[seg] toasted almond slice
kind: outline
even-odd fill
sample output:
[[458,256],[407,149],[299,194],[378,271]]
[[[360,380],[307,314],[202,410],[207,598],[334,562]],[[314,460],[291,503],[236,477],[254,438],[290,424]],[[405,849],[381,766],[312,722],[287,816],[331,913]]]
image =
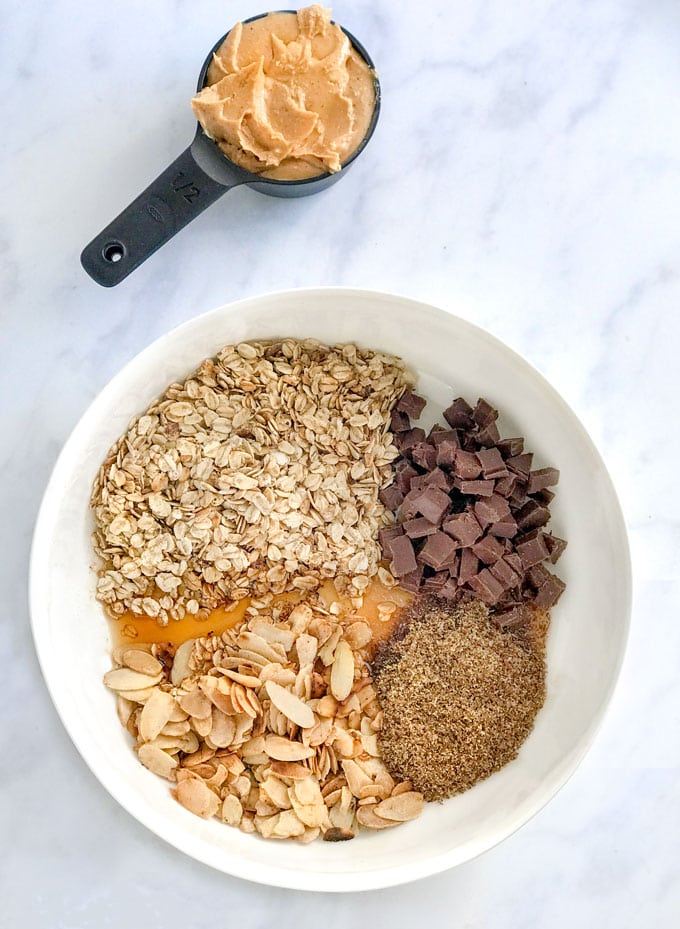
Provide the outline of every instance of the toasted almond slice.
[[148,652],[137,648],[127,648],[122,656],[122,663],[130,669],[153,677],[163,672],[163,665],[152,655]]
[[238,644],[239,648],[243,648],[256,653],[266,658],[270,661],[280,662],[285,661],[286,655],[285,651],[281,645],[268,643],[261,636],[251,632],[245,631],[240,634],[238,638]]
[[223,821],[232,826],[238,826],[241,822],[243,814],[242,804],[236,796],[230,794],[225,797],[222,806],[221,813],[221,817]]
[[329,810],[336,804],[341,800],[342,794],[342,790],[339,788],[327,794],[324,794],[324,800],[325,804]]
[[162,678],[161,673],[151,676],[125,667],[121,667],[107,672],[104,676],[104,684],[111,689],[117,692],[132,691],[146,689],[154,686],[160,682]]
[[182,722],[187,720],[188,714],[181,708],[177,702],[177,698],[175,698],[175,703],[171,714],[169,720],[170,723],[177,723]]
[[205,718],[191,718],[191,726],[198,737],[203,738],[203,739],[210,735],[212,728],[213,721],[212,718],[212,707],[211,710],[211,714]]
[[175,702],[171,694],[156,688],[145,704],[140,715],[139,724],[139,732],[142,739],[147,742],[153,741],[167,724]]
[[144,766],[154,773],[167,779],[171,780],[178,764],[177,759],[160,748],[153,744],[145,743],[140,746],[138,753],[139,760]]
[[283,645],[286,652],[290,651],[295,640],[295,633],[279,624],[275,624],[268,620],[262,618],[253,620],[250,624],[250,628],[252,632],[260,636],[270,644],[277,643]]
[[350,829],[333,826],[324,833],[323,837],[323,841],[334,842],[346,841],[354,838],[354,832]]
[[304,836],[305,828],[303,824],[295,813],[290,810],[285,810],[280,813],[278,817],[272,833],[272,837],[285,838],[291,838]]
[[272,734],[265,735],[264,745],[266,753],[273,759],[281,761],[300,761],[315,756],[315,750],[300,743]]
[[220,803],[218,796],[201,780],[192,778],[179,782],[174,792],[175,797],[179,803],[191,812],[203,818],[208,818],[213,816],[217,813]]
[[300,634],[295,642],[299,665],[302,667],[313,664],[316,658],[318,647],[318,641],[315,637],[308,634]]
[[227,716],[215,707],[212,712],[212,727],[209,734],[209,740],[212,745],[218,748],[226,748],[232,743],[236,730],[236,724],[233,716]]
[[282,810],[291,808],[291,802],[288,794],[288,790],[284,783],[275,776],[270,775],[261,783],[260,788],[261,794],[264,794],[264,798]]
[[123,727],[127,727],[128,723],[133,712],[136,708],[136,703],[122,696],[118,695],[116,704],[118,719]]
[[363,826],[370,829],[379,830],[393,827],[398,825],[398,822],[388,820],[376,815],[375,811],[376,803],[358,806],[356,814],[357,821]]
[[215,751],[204,745],[194,753],[186,756],[183,760],[183,766],[190,768],[203,763],[213,758],[215,754]]
[[395,797],[403,793],[412,791],[413,787],[410,781],[407,780],[400,783],[395,786],[392,791],[391,796]]
[[345,637],[349,645],[354,649],[359,649],[364,647],[372,640],[372,632],[368,623],[361,621],[357,621],[348,626],[345,630]]
[[206,779],[206,783],[211,787],[219,790],[222,787],[228,776],[227,768],[222,764],[218,764],[214,773]]
[[344,639],[339,641],[336,647],[332,666],[330,686],[332,695],[339,701],[345,700],[350,694],[354,680],[354,657],[351,648]]
[[423,797],[421,793],[414,791],[408,791],[384,800],[375,807],[375,814],[384,819],[392,821],[402,822],[414,819],[422,813],[423,805]]
[[307,779],[295,782],[291,789],[299,803],[317,805],[323,803],[319,782],[313,777],[308,777]]
[[290,720],[302,729],[314,726],[315,722],[314,714],[310,707],[292,693],[270,679],[265,685],[266,691],[274,706]]
[[211,714],[213,706],[212,702],[205,694],[202,690],[196,689],[188,693],[178,695],[177,700],[181,708],[193,718],[204,719],[208,718]]
[[359,797],[361,789],[372,785],[371,779],[354,760],[350,759],[341,760],[341,765],[345,775],[347,782],[349,788],[355,797]]
[[225,676],[245,687],[251,688],[260,686],[261,684],[259,677],[245,674],[229,669],[222,669]]
[[293,780],[300,780],[305,779],[309,776],[310,772],[308,768],[302,764],[295,762],[273,761],[270,766],[272,773],[280,777],[284,777]]
[[335,716],[338,708],[338,702],[331,694],[327,694],[320,698],[316,706],[316,711],[320,716],[329,717]]
[[222,762],[226,767],[229,773],[234,776],[238,776],[245,770],[245,766],[242,761],[236,753],[233,753],[222,757]]
[[173,685],[178,686],[187,677],[191,674],[191,669],[189,665],[189,661],[193,648],[195,640],[190,638],[179,646],[174,656],[170,676],[171,681]]
[[383,786],[376,784],[371,784],[371,785],[363,787],[359,790],[359,799],[363,800],[368,798],[372,798],[381,800],[386,798],[386,793]]

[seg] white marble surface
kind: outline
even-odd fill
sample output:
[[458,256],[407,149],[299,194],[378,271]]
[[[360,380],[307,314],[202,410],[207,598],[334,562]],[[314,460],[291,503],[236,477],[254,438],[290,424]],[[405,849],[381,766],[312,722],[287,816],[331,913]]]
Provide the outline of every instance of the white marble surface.
[[[385,92],[382,117],[371,146],[343,182],[315,198],[286,203],[240,189],[222,200],[120,286],[107,292],[90,281],[78,265],[79,250],[189,142],[194,128],[188,102],[205,51],[232,22],[260,10],[247,0],[88,4],[72,1],[4,3],[0,63],[4,141],[0,157],[0,419],[3,718],[0,764],[0,925],[30,929],[152,929],[170,924],[325,925],[459,926],[468,929],[677,926],[680,909],[680,695],[678,690],[680,505],[673,487],[680,453],[677,430],[680,276],[678,85],[680,81],[680,8],[674,0],[461,0],[337,2],[334,13],[372,50]],[[455,871],[403,888],[340,899],[253,887],[200,866],[161,843],[117,807],[88,771],[66,737],[41,681],[29,633],[26,588],[29,541],[40,497],[58,450],[90,400],[121,365],[166,329],[214,305],[266,290],[317,284],[344,284],[399,291],[454,309],[509,342],[550,378],[587,425],[611,469],[628,521],[635,567],[635,604],[630,645],[622,679],[599,739],[576,775],[551,805],[504,845]],[[658,444],[651,453],[644,432]]]

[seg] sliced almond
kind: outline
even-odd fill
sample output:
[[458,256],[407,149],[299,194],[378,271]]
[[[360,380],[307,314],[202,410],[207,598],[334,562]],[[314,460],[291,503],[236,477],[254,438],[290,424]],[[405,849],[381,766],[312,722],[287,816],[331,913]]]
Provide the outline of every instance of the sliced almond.
[[353,686],[355,666],[353,652],[344,639],[339,641],[335,649],[331,674],[330,688],[333,696],[339,701],[345,700],[349,695]]
[[264,746],[267,755],[275,760],[284,761],[300,761],[315,756],[315,750],[298,742],[292,741],[283,737],[271,734],[265,735]]
[[139,732],[142,739],[147,742],[153,741],[167,724],[175,702],[171,694],[156,688],[141,711],[139,722]]
[[177,701],[182,709],[189,715],[194,718],[205,719],[211,715],[213,704],[203,691],[196,689],[188,693],[178,695]]
[[194,639],[189,639],[179,646],[174,656],[170,676],[171,681],[173,685],[178,686],[187,677],[191,675],[191,669],[189,663],[195,641]]
[[389,798],[384,800],[376,806],[375,813],[382,818],[390,821],[401,822],[412,820],[419,816],[423,808],[423,797],[421,793],[414,791],[408,791]]
[[131,669],[152,677],[157,675],[163,672],[163,666],[155,657],[148,652],[137,648],[127,648],[122,655],[122,664]]
[[146,743],[140,746],[138,753],[139,760],[144,766],[154,773],[164,778],[171,780],[179,762],[176,758],[154,745]]
[[275,776],[270,775],[261,783],[260,788],[266,799],[282,810],[291,808],[291,802],[288,793],[288,789],[283,782]]
[[160,682],[162,678],[162,674],[158,673],[152,676],[124,667],[108,671],[104,676],[104,684],[111,689],[118,692],[141,690],[154,686]]
[[346,778],[348,786],[355,797],[359,797],[360,791],[364,788],[372,785],[371,779],[354,760],[347,759],[340,762]]
[[216,814],[220,806],[219,797],[201,780],[192,778],[177,784],[174,794],[179,803],[191,812],[203,818],[210,818]]
[[395,821],[391,821],[376,815],[375,811],[376,803],[360,806],[357,810],[356,817],[358,822],[364,827],[376,830],[380,830],[393,827],[399,824]]
[[272,832],[272,837],[285,838],[291,838],[305,835],[305,827],[296,814],[290,810],[284,810],[278,816]]
[[313,664],[316,658],[318,647],[318,640],[313,636],[306,634],[300,634],[295,642],[298,659],[300,667],[302,667]]
[[223,802],[221,810],[221,816],[222,820],[232,826],[238,826],[241,822],[243,814],[242,804],[236,796],[230,794],[226,796]]
[[259,678],[255,676],[241,673],[230,669],[224,669],[223,672],[226,677],[245,687],[252,688],[260,686],[261,682]]
[[269,679],[265,685],[266,691],[274,706],[290,720],[302,729],[314,726],[315,722],[314,714],[310,707],[288,690]]
[[118,719],[123,727],[127,727],[128,723],[133,712],[136,708],[136,703],[119,695],[118,694],[116,704]]
[[271,762],[271,769],[272,773],[280,777],[284,777],[293,780],[299,780],[306,779],[310,773],[309,768],[299,763],[294,762],[276,761]]
[[227,716],[214,706],[212,713],[212,726],[209,735],[209,744],[218,748],[225,748],[232,744],[236,730],[236,724],[233,716]]

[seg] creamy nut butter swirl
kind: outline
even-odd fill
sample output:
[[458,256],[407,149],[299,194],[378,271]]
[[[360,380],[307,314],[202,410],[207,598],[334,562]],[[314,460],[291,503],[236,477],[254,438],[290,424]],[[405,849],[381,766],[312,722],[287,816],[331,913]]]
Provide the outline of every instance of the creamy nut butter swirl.
[[288,180],[313,177],[326,172],[336,172],[359,145],[368,130],[375,105],[373,73],[340,27],[330,22],[330,10],[314,5],[296,12],[275,12],[250,22],[236,24],[214,56],[207,75],[207,86],[192,99],[192,107],[201,126],[231,161],[248,170],[270,178]]

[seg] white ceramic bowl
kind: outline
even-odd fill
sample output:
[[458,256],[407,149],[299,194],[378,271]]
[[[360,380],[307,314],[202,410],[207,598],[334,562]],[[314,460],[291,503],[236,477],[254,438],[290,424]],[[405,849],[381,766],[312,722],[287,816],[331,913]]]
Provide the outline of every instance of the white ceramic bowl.
[[[393,295],[335,288],[276,293],[237,302],[200,316],[157,340],[124,368],[99,395],[77,425],[58,459],[43,501],[34,537],[30,586],[33,632],[44,676],[63,723],[87,764],[110,794],[139,821],[180,850],[224,872],[267,884],[317,891],[352,891],[393,885],[442,871],[476,856],[511,834],[550,800],[576,768],[591,743],[613,691],[626,645],[630,602],[630,568],[626,532],[615,492],[602,460],[579,421],[549,384],[525,361],[487,333],[439,309]],[[555,610],[549,637],[547,701],[517,759],[475,788],[441,805],[428,806],[421,818],[394,831],[363,835],[348,843],[280,844],[240,833],[214,820],[203,822],[172,800],[166,783],[140,766],[116,717],[113,697],[100,682],[109,665],[109,629],[95,600],[88,500],[94,476],[109,447],[128,425],[170,382],[183,378],[224,344],[255,337],[315,337],[326,342],[354,341],[400,355],[419,373],[419,389],[441,410],[456,396],[484,397],[500,409],[503,436],[523,435],[539,466],[555,465],[561,469],[559,491],[553,506],[553,529],[570,542],[558,568],[569,587]]]

